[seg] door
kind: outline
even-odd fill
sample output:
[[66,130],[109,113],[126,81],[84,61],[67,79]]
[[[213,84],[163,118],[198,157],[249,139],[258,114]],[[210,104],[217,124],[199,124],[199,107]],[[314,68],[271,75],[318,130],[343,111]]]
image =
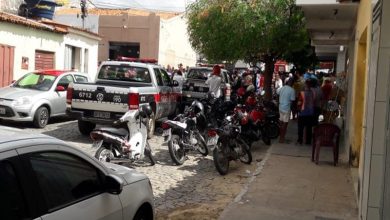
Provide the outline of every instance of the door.
[[13,79],[14,56],[14,47],[9,46],[5,45],[0,45],[0,87],[4,87],[10,85]]
[[15,165],[17,160],[17,153],[15,150],[0,153],[0,195],[0,204],[1,210],[0,215],[0,219],[30,219],[34,217],[28,212],[29,208],[26,202],[25,193],[21,184],[21,180],[18,174],[18,170]]
[[158,94],[156,94],[156,103],[158,108],[158,112],[156,113],[157,117],[158,118],[165,117],[169,115],[170,115],[170,107],[169,98],[171,91],[171,87],[169,86],[170,80],[170,79],[167,73],[162,71],[161,72],[159,68],[154,68],[155,75],[157,82]]
[[[57,84],[53,86],[53,90],[52,95],[53,93],[53,99],[51,100],[52,104],[52,110],[51,114],[52,116],[60,114],[65,114],[66,106],[66,90],[70,82],[74,82],[73,76],[71,74],[67,74],[69,75],[60,76],[60,79],[59,79]],[[65,91],[55,91],[57,86],[63,86],[65,89]]]
[[117,219],[122,219],[122,206],[118,195],[115,195],[104,192],[104,181],[105,175],[99,169],[89,162],[76,155],[66,152],[45,150],[38,152],[34,152],[24,155],[24,159],[30,167],[33,174],[33,178],[37,180],[39,191],[41,192],[46,204],[46,210],[41,217],[44,220],[56,220],[81,219],[85,220],[94,219],[108,220]]
[[54,57],[55,53],[54,52],[42,51],[36,50],[35,53],[35,70],[41,70],[54,69],[55,64],[55,60]]

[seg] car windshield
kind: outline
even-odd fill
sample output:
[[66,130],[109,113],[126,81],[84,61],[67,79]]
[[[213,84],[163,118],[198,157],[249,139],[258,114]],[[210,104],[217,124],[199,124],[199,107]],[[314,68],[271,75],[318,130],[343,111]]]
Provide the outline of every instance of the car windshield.
[[208,80],[206,79],[211,75],[212,71],[211,69],[190,69],[187,75],[187,78],[194,79]]
[[146,68],[130,66],[131,65],[103,65],[100,70],[98,75],[98,79],[126,81],[130,81],[146,83],[151,83],[151,78],[149,70]]
[[51,75],[42,73],[34,72],[35,73],[30,73],[25,75],[13,84],[14,87],[20,88],[37,90],[44,91],[48,91],[52,86],[56,78],[56,76]]

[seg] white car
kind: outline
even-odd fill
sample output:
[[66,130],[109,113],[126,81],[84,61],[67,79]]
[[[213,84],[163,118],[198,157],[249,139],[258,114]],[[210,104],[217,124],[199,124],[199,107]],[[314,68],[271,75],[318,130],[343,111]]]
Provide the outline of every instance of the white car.
[[70,82],[88,82],[89,78],[87,74],[72,71],[54,70],[44,70],[28,73],[9,86],[0,89],[0,118],[5,120],[33,122],[36,127],[41,128],[45,127],[51,117],[65,115],[66,105],[66,90]]
[[26,134],[18,129],[0,126],[0,211],[0,219],[14,219],[67,220],[71,219],[78,220],[102,219],[107,220],[154,219],[153,193],[150,181],[145,175],[126,167],[107,163],[103,164],[92,157],[58,139],[44,135],[36,134]]

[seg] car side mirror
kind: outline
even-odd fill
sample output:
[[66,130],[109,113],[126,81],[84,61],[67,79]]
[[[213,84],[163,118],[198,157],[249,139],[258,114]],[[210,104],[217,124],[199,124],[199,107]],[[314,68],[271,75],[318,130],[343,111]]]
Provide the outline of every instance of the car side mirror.
[[64,91],[66,91],[64,86],[57,86],[55,90],[55,91],[59,92]]
[[105,179],[105,183],[104,188],[105,186],[105,191],[111,194],[113,194],[117,195],[121,193],[123,189],[124,182],[120,177],[110,174],[108,175],[107,175]]
[[179,85],[178,81],[174,80],[171,82],[171,86],[174,87],[178,87]]

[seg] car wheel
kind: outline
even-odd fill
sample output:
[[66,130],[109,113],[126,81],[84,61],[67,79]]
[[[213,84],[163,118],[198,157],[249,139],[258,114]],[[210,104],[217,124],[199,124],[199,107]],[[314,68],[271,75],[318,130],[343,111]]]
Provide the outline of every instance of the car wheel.
[[142,208],[139,210],[138,210],[133,219],[134,220],[153,220],[153,214],[147,211],[146,209]]
[[81,134],[86,135],[86,136],[90,134],[92,130],[96,127],[96,124],[86,121],[78,120],[78,127]]
[[47,107],[42,106],[40,107],[39,107],[35,113],[33,121],[34,126],[38,128],[43,128],[47,125],[50,116],[49,111]]

